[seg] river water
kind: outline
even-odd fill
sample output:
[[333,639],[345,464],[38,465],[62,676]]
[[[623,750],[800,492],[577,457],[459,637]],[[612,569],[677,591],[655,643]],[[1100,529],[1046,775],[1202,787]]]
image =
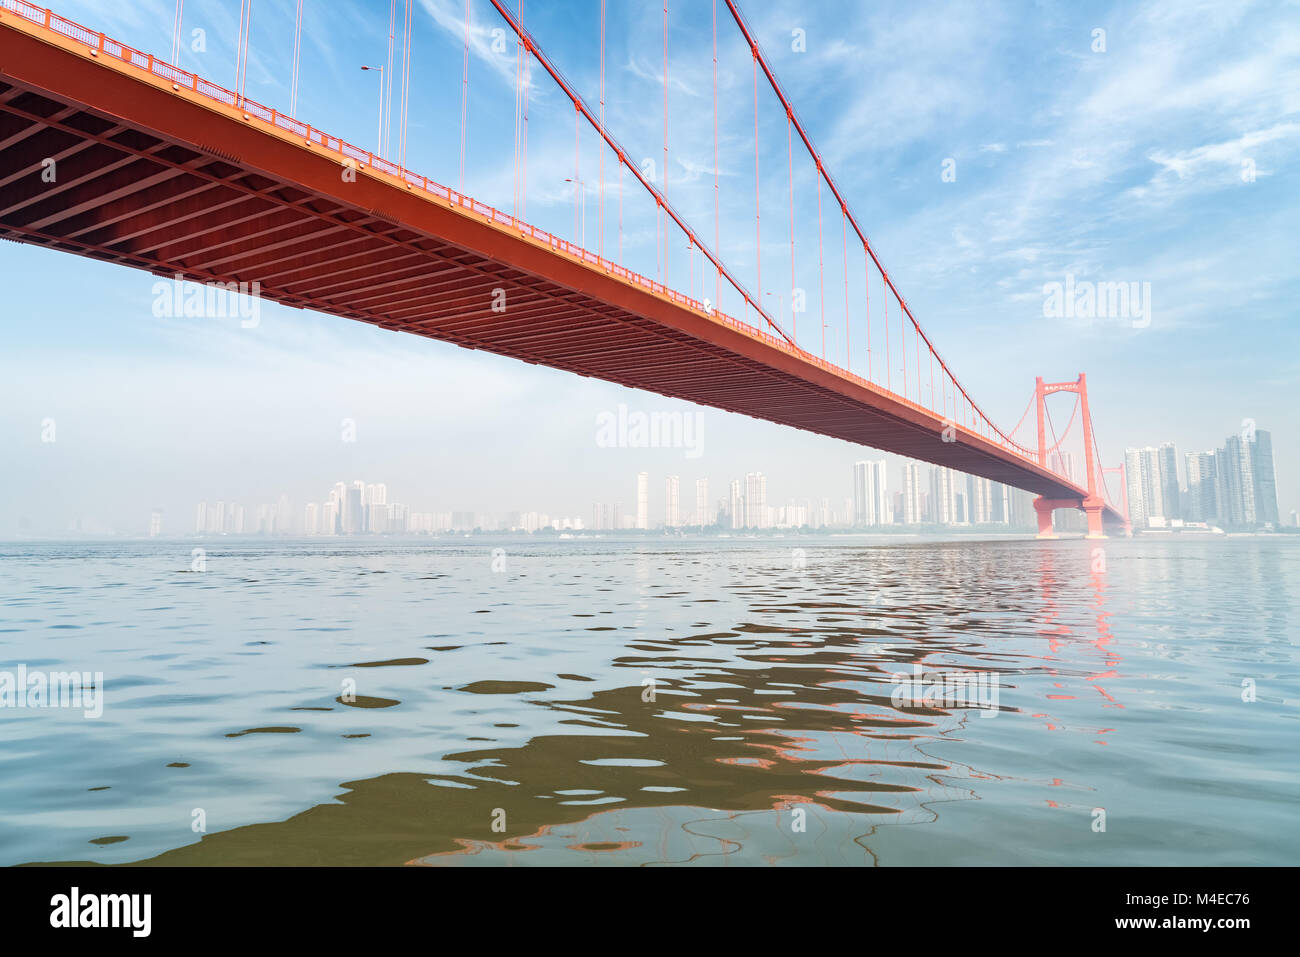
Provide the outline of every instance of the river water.
[[842,537],[577,539],[275,540],[0,544],[0,673],[102,672],[102,712],[0,696],[0,864],[61,861],[239,864],[547,865],[1292,864],[1300,854],[1300,654],[1300,536],[1062,541]]

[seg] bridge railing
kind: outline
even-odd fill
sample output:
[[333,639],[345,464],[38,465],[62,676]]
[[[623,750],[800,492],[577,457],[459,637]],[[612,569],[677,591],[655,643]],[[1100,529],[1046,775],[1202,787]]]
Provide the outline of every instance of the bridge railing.
[[[403,181],[411,190],[419,190],[560,253],[645,290],[668,301],[691,310],[851,382],[889,396],[893,400],[922,413],[937,416],[937,411],[844,369],[750,323],[708,307],[697,300],[488,205],[354,145],[149,54],[144,53],[26,0],[0,0],[0,7],[61,36],[87,45],[93,55],[103,54],[170,82],[176,91],[182,88],[229,107],[239,109],[247,120],[256,119],[281,130],[303,138],[305,145],[314,145],[340,155],[348,165],[367,166]],[[1035,464],[1037,453],[1004,436],[981,412],[975,428],[953,424]]]

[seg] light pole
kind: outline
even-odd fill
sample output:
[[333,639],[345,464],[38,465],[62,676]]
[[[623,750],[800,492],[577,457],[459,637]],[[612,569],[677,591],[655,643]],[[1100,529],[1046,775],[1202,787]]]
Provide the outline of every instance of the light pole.
[[375,154],[377,156],[381,155],[383,146],[384,114],[384,66],[371,66],[363,65],[359,68],[363,71],[378,71],[380,75],[379,90],[379,131],[377,148]]
[[[585,190],[586,182],[580,178],[566,177],[564,181],[574,183],[575,193],[575,234],[581,234],[580,245],[585,250]],[[581,227],[579,228],[577,221],[579,208],[581,208]]]

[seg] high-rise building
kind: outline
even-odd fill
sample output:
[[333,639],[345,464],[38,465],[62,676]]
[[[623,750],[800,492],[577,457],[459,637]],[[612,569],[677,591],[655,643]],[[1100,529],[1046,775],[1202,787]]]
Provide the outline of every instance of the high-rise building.
[[972,475],[967,477],[966,510],[965,520],[971,524],[988,524],[994,521],[993,516],[993,483],[987,478]]
[[359,534],[363,531],[364,515],[363,497],[364,493],[364,485],[359,481],[346,489],[346,495],[344,513],[344,530],[346,534]]
[[1144,488],[1143,477],[1144,466],[1141,450],[1128,447],[1125,451],[1125,478],[1127,486],[1127,492],[1129,516],[1132,526],[1136,528],[1145,527],[1147,514],[1143,488]]
[[153,538],[160,536],[162,529],[162,511],[158,509],[154,509],[151,513],[149,529],[149,537]]
[[308,503],[305,507],[303,530],[303,535],[314,536],[319,534],[319,506],[315,503]]
[[[350,528],[355,528],[355,533],[364,532],[366,528],[366,513],[367,503],[366,486],[363,480],[354,480],[348,492],[349,511],[348,518]],[[354,499],[353,492],[357,493]]]
[[1219,519],[1217,484],[1216,457],[1213,451],[1189,452],[1185,454],[1185,468],[1187,479],[1187,494],[1183,501],[1183,516],[1187,521],[1212,523]]
[[1166,514],[1164,501],[1165,481],[1163,474],[1163,458],[1159,449],[1152,447],[1139,449],[1126,449],[1125,456],[1129,503],[1130,521],[1136,527],[1142,527],[1165,524]]
[[1229,526],[1241,528],[1255,526],[1257,522],[1255,495],[1255,482],[1251,444],[1238,435],[1231,435],[1225,441],[1225,446],[1216,455],[1220,462],[1220,494],[1222,517]]
[[394,502],[388,506],[389,511],[388,518],[388,529],[391,534],[404,534],[408,531],[409,511],[408,506]]
[[814,527],[823,528],[831,526],[834,522],[833,510],[831,508],[828,498],[823,497],[815,508],[812,518],[812,523]]
[[363,526],[365,531],[376,532],[387,529],[388,508],[386,484],[378,483],[364,486],[363,505],[365,512]]
[[1033,507],[1034,495],[1024,490],[1015,488],[1008,488],[1009,513],[1008,524],[1012,527],[1018,529],[1035,529],[1037,525],[1037,516]]
[[754,528],[765,528],[769,526],[766,499],[766,476],[759,472],[746,474],[745,485],[745,527]]
[[784,527],[801,528],[810,524],[810,516],[811,508],[807,502],[800,503],[792,500],[781,511],[781,518],[777,525]]
[[[1234,528],[1277,527],[1280,519],[1276,490],[1276,477],[1271,445],[1271,433],[1261,430],[1253,430],[1248,433],[1229,436],[1222,447],[1213,455],[1214,481],[1218,519],[1225,526]],[[1189,457],[1189,486],[1191,481],[1191,461]]]
[[199,502],[196,509],[195,531],[198,533],[204,533],[207,529],[207,507],[206,502]]
[[930,522],[937,524],[954,524],[957,520],[956,489],[955,475],[951,469],[937,465],[931,467],[930,478]]
[[596,503],[593,507],[593,527],[598,530],[620,530],[623,526],[620,506],[616,503]]
[[866,460],[853,463],[852,493],[854,506],[853,513],[853,523],[858,526],[868,525],[867,517],[868,509],[868,474],[869,464]]
[[730,493],[728,509],[730,520],[730,528],[737,529],[745,527],[745,498],[740,480],[733,480],[730,484]]
[[275,527],[275,507],[269,504],[264,503],[257,506],[256,519],[257,525],[256,530],[257,534],[264,535],[270,535],[274,533]]
[[640,529],[648,529],[648,473],[642,472],[637,474],[635,528]]
[[678,475],[671,475],[666,477],[665,494],[665,527],[670,528],[680,527],[680,505],[679,501],[680,479]]
[[333,517],[332,526],[328,534],[342,534],[346,530],[345,519],[346,515],[347,487],[343,482],[337,482],[330,493],[330,501],[333,506],[332,513]]
[[709,514],[708,482],[707,478],[696,479],[695,488],[695,524],[702,528],[714,524],[713,516]]
[[919,464],[915,462],[906,462],[903,467],[903,496],[902,521],[906,524],[919,524],[923,521],[922,504],[922,494],[919,469]]
[[886,461],[882,459],[877,461],[860,461],[853,464],[853,524],[860,526],[877,526],[891,523],[892,517],[886,486]]
[[1256,519],[1257,523],[1270,525],[1276,528],[1279,524],[1279,513],[1276,489],[1276,479],[1271,444],[1271,435],[1268,431],[1256,430],[1250,445],[1251,462]]
[[1182,512],[1180,497],[1180,486],[1177,468],[1177,454],[1175,444],[1167,441],[1158,448],[1158,459],[1161,485],[1162,513],[1168,519],[1180,518]]
[[1216,471],[1215,478],[1216,499],[1219,523],[1227,528],[1240,521],[1241,510],[1239,496],[1239,487],[1234,485],[1232,474],[1238,469],[1236,463],[1229,460],[1226,448],[1222,447],[1214,451]]
[[994,482],[991,486],[991,499],[990,522],[1008,525],[1012,524],[1012,507],[1011,496],[1012,490],[1007,486]]
[[1167,518],[1163,494],[1165,484],[1162,472],[1162,459],[1158,448],[1148,447],[1141,450],[1142,474],[1142,490],[1148,524],[1163,524],[1163,519]]

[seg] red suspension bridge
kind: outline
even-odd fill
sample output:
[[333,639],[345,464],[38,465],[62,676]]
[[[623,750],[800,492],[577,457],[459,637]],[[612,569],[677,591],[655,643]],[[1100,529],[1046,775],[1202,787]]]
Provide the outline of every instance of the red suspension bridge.
[[[0,236],[194,282],[256,284],[264,298],[541,364],[814,432],[954,469],[1036,493],[1040,535],[1051,536],[1054,508],[1085,511],[1090,536],[1102,536],[1104,523],[1128,527],[1122,467],[1103,469],[1092,424],[1085,376],[1063,383],[1038,382],[1017,427],[1004,431],[976,403],[921,326],[885,269],[735,2],[721,0],[752,62],[754,125],[754,290],[722,260],[718,127],[718,1],[712,1],[713,97],[713,243],[709,242],[668,199],[668,3],[663,5],[663,179],[634,162],[605,125],[605,2],[600,0],[599,102],[593,109],[503,2],[487,0],[516,42],[514,210],[508,214],[464,194],[470,75],[470,2],[466,2],[458,188],[451,188],[406,168],[412,0],[405,0],[398,161],[386,157],[383,118],[378,153],[354,146],[296,118],[302,2],[298,8],[289,114],[243,95],[252,0],[243,0],[234,91],[177,67],[183,3],[179,1],[170,63],[22,0],[0,0]],[[526,222],[530,75],[537,69],[574,108],[574,235],[570,241]],[[791,330],[764,309],[759,83],[786,126]],[[795,145],[814,171],[817,196],[817,302],[821,356],[799,345],[796,312]],[[658,279],[648,278],[605,256],[606,159],[617,166],[621,257],[624,178],[654,207]],[[826,358],[827,304],[823,195],[841,221],[844,328],[843,366]],[[600,227],[596,253],[584,247],[578,204],[585,198],[580,162],[583,129],[599,150]],[[670,233],[686,243],[689,294],[668,283]],[[1065,431],[1057,435],[1045,400],[1057,392],[1075,392],[1076,403]],[[1075,475],[1063,450],[1077,422],[1084,472]],[[397,0],[391,0],[386,82],[391,96]],[[853,342],[865,345],[866,376],[853,371]],[[1119,472],[1119,507],[1108,492],[1106,476]],[[722,312],[723,302],[735,302],[740,319]]]

